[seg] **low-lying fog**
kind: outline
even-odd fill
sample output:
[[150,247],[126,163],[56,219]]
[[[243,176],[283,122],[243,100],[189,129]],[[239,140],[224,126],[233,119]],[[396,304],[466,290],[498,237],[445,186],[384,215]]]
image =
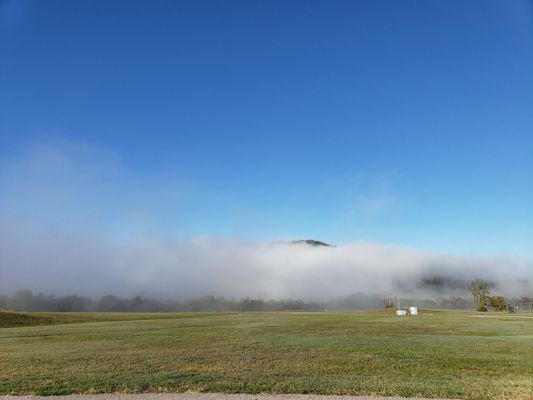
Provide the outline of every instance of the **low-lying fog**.
[[11,293],[18,289],[29,288],[35,291],[60,295],[74,293],[87,296],[98,296],[110,293],[123,296],[136,295],[180,299],[201,296],[206,294],[234,298],[248,297],[269,299],[296,298],[307,300],[317,300],[346,296],[352,293],[411,296],[429,298],[440,296],[468,296],[467,286],[472,279],[481,278],[493,283],[493,293],[511,296],[532,293],[531,264],[529,260],[515,260],[501,256],[470,257],[434,253],[396,246],[362,242],[329,247],[287,243],[249,243],[235,239],[208,237],[198,237],[188,240],[180,240],[169,237],[147,237],[118,244],[98,237],[76,234],[0,229],[0,293]]

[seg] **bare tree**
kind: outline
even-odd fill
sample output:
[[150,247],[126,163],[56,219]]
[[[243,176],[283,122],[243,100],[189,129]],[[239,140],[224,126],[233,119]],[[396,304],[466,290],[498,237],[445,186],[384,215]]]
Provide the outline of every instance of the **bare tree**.
[[487,306],[488,302],[488,296],[490,292],[488,283],[480,279],[476,279],[470,284],[469,289],[474,297],[474,301],[477,311],[486,311],[488,310]]

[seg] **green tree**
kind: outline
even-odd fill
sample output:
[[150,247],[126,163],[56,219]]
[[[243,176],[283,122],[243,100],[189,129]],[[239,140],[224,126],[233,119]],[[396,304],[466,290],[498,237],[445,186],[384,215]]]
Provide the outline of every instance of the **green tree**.
[[507,303],[504,297],[500,296],[490,296],[489,299],[490,304],[492,308],[493,308],[497,311],[505,311],[507,308]]
[[475,307],[477,311],[488,311],[487,305],[488,303],[488,296],[490,292],[488,283],[480,279],[476,279],[470,284],[469,288],[474,298]]

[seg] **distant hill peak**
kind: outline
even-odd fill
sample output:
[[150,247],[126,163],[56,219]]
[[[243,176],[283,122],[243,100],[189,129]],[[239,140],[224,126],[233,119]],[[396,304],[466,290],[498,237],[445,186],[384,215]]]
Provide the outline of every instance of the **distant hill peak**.
[[294,240],[290,242],[291,244],[298,245],[303,244],[315,247],[323,246],[328,247],[335,247],[331,245],[321,241],[308,239],[301,239],[299,240]]

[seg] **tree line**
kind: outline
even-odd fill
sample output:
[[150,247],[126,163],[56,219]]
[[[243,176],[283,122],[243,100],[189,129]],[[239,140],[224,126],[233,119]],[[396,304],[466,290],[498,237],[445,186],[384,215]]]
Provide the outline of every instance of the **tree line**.
[[172,300],[161,300],[138,296],[124,298],[113,295],[106,295],[96,299],[75,295],[60,296],[40,294],[34,294],[31,290],[25,289],[17,292],[11,296],[0,296],[0,309],[4,309],[20,311],[77,312],[93,311],[104,312],[167,312],[190,311],[268,311],[291,310],[314,310],[323,308],[323,304],[316,302],[305,302],[301,300],[286,299],[278,300],[268,300],[244,298],[239,300],[227,299],[223,297],[205,296],[182,301]]
[[[10,296],[0,296],[0,309],[23,311],[73,312],[88,311],[111,312],[166,312],[189,311],[272,311],[295,310],[363,310],[383,308],[383,297],[358,293],[345,297],[322,302],[318,301],[306,301],[294,299],[270,300],[247,298],[237,300],[213,296],[203,296],[186,300],[160,300],[140,296],[122,297],[111,295],[106,295],[97,299],[76,295],[58,296],[39,293],[35,294],[30,290],[21,290]],[[471,300],[459,297],[443,297],[435,299],[401,299],[402,304],[412,304],[422,308],[470,309],[473,305]]]
[[[0,296],[0,309],[23,311],[76,312],[92,311],[107,312],[169,312],[192,311],[271,311],[294,310],[354,310],[377,309],[383,308],[383,297],[376,295],[370,295],[359,293],[344,297],[321,302],[317,301],[306,301],[295,299],[270,300],[247,298],[237,300],[214,296],[204,296],[186,300],[163,300],[137,296],[125,298],[113,295],[106,295],[97,299],[76,295],[56,296],[39,293],[35,294],[29,289],[17,291],[13,296]],[[433,299],[418,299],[401,298],[401,304],[415,305],[420,308],[439,309],[472,309],[485,310],[492,306],[495,309],[504,310],[507,304],[507,300],[500,296],[491,296],[488,284],[475,280],[471,286],[474,300],[460,297],[441,297]],[[529,302],[533,300],[525,296],[517,301]]]

